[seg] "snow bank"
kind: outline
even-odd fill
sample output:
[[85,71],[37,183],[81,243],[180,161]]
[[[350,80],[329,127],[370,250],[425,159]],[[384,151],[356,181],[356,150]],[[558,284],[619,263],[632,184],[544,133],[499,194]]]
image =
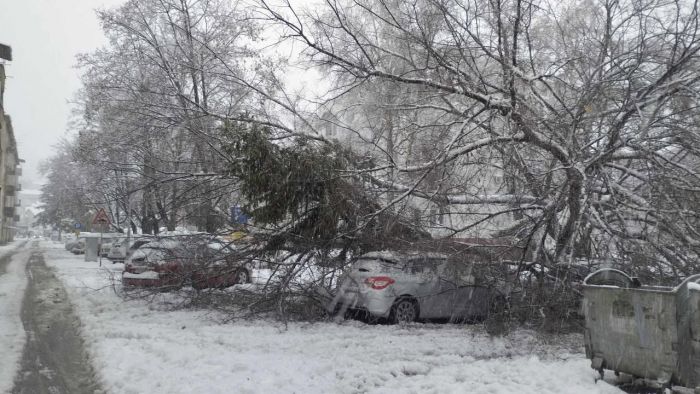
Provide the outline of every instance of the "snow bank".
[[[0,393],[9,392],[12,388],[14,379],[18,369],[26,339],[26,335],[21,319],[21,308],[23,296],[27,285],[27,279],[25,269],[30,253],[29,249],[24,247],[15,254],[7,266],[5,274],[0,275]],[[16,241],[7,245],[0,246],[0,258],[4,256],[17,247],[17,243],[23,241]]]
[[139,300],[123,302],[109,285],[108,278],[118,273],[120,267],[108,266],[100,270],[95,263],[84,262],[61,249],[60,245],[47,252],[47,263],[57,268],[82,319],[84,335],[105,389],[111,393],[330,393],[466,393],[620,393],[618,389],[604,382],[594,383],[595,374],[582,354],[582,338],[575,336],[548,339],[549,344],[543,343],[542,338],[530,332],[519,332],[507,338],[490,339],[479,326],[418,324],[406,327],[392,326],[370,326],[357,322],[305,324],[295,323],[285,327],[275,322],[258,320],[220,324],[218,314],[204,311],[169,311]]

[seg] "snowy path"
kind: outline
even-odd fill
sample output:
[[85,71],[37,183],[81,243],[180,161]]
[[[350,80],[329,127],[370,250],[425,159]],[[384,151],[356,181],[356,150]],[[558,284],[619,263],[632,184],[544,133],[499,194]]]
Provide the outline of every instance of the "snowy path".
[[22,357],[21,367],[15,379],[15,386],[11,393],[22,394],[71,394],[100,392],[79,332],[80,323],[74,313],[64,288],[61,283],[44,263],[44,259],[40,250],[34,250],[31,255],[27,267],[29,282],[22,305],[22,319],[27,338]]
[[25,268],[30,252],[25,242],[16,242],[11,244],[0,247],[0,393],[6,393],[11,389],[14,377],[17,370],[25,340],[25,334],[20,316],[22,299],[27,283]]
[[[120,266],[108,264],[101,269],[94,263],[87,263],[64,251],[61,244],[45,243],[47,264],[56,267],[83,323],[83,333],[100,379],[107,392],[116,393],[426,393],[622,393],[605,382],[594,383],[595,373],[583,355],[580,335],[548,338],[529,332],[518,332],[504,338],[489,338],[480,326],[417,324],[409,327],[387,326],[368,326],[358,322],[305,324],[291,324],[286,328],[274,322],[258,320],[220,324],[217,314],[191,310],[167,311],[157,303],[149,304],[142,301],[125,301],[118,297],[110,285],[110,278],[119,274]],[[170,295],[157,296],[166,302]]]

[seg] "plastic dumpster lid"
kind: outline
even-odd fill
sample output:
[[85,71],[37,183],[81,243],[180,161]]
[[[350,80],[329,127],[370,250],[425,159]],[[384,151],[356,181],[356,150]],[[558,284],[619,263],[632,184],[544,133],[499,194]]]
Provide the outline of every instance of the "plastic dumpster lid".
[[584,279],[583,284],[589,286],[612,286],[626,288],[640,287],[641,285],[638,279],[630,276],[620,270],[608,268],[603,268],[590,274]]

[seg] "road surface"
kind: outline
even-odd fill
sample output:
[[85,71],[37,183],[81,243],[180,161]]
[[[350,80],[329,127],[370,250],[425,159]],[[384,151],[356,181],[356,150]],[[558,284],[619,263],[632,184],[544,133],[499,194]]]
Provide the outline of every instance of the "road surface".
[[[21,318],[26,332],[26,343],[23,353],[20,367],[12,390],[12,394],[27,394],[98,393],[102,392],[89,358],[85,350],[84,342],[80,335],[80,320],[76,317],[65,290],[50,268],[45,265],[43,255],[36,242],[31,245],[31,252],[26,267],[28,283],[22,304]],[[24,245],[0,260],[0,274],[12,255]]]

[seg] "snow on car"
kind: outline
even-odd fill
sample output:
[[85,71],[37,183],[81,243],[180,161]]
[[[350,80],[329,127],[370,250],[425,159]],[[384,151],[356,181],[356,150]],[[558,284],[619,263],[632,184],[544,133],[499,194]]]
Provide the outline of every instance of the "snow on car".
[[421,319],[446,318],[452,320],[476,320],[485,318],[489,312],[492,300],[497,295],[494,290],[475,284],[470,272],[458,272],[451,269],[447,256],[433,253],[403,254],[380,252],[372,252],[359,257],[353,264],[348,274],[344,277],[336,295],[331,304],[329,309],[343,312],[347,310],[365,312],[373,317],[386,318],[395,323],[406,323]]
[[134,287],[154,287],[162,289],[180,288],[184,285],[189,284],[198,289],[209,288],[221,288],[251,282],[251,266],[243,260],[238,260],[233,248],[223,241],[207,236],[183,236],[164,238],[146,243],[133,251],[131,256],[127,258],[122,276],[122,282],[125,286]]
[[122,275],[122,282],[124,286],[165,288],[172,287],[181,287],[184,281],[184,272],[182,263],[178,251],[182,246],[178,241],[167,239],[147,243],[135,250],[126,262],[124,271]]

